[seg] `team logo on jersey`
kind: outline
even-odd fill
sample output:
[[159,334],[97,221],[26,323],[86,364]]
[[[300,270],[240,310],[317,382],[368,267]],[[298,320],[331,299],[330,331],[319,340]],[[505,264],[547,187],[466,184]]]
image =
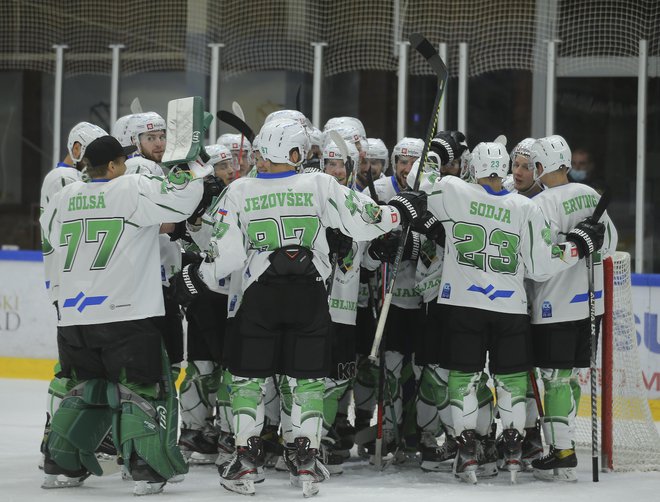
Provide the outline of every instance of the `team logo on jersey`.
[[542,305],[542,318],[551,318],[552,316],[552,306],[550,302],[548,301],[544,301]]
[[108,296],[87,296],[81,291],[76,297],[72,298],[66,298],[62,306],[64,308],[72,308],[77,306],[77,310],[82,313],[87,307],[92,306],[100,305],[104,303]]
[[451,292],[451,286],[449,283],[445,283],[443,286],[441,294],[441,298],[448,299],[450,298]]
[[478,286],[473,284],[466,290],[472,292],[478,292],[483,294],[493,301],[498,298],[509,298],[514,295],[514,290],[495,290],[495,287],[490,283],[486,288],[482,288]]

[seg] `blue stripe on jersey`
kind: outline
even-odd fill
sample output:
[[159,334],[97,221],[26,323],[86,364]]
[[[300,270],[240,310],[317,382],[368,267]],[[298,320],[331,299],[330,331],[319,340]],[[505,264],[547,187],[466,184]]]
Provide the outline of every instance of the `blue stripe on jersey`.
[[292,171],[287,171],[276,173],[258,173],[255,178],[264,179],[272,179],[283,178],[295,175],[298,173],[294,170],[290,170]]
[[490,186],[488,185],[481,185],[489,194],[497,196],[501,196],[505,195],[509,193],[504,187],[501,191],[497,192]]
[[90,183],[93,183],[106,182],[110,181],[110,179],[100,178],[96,179],[90,179]]
[[[577,303],[586,302],[589,300],[589,296],[588,292],[586,293],[578,294],[574,296],[570,302],[571,303]],[[602,296],[602,290],[599,290],[594,292],[594,298],[599,300]]]
[[43,256],[42,251],[28,250],[0,250],[0,260],[13,261],[34,261],[36,262],[43,261]]
[[394,189],[396,194],[400,193],[400,188],[396,179],[396,176],[392,176],[390,177],[392,185]]

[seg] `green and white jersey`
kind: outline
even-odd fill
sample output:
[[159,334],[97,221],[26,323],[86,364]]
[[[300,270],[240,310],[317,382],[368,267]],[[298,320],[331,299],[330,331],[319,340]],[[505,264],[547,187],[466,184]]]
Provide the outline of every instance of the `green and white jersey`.
[[[392,304],[405,309],[415,309],[421,306],[422,299],[419,292],[416,287],[416,271],[417,265],[416,261],[406,260],[401,262],[397,275],[395,284],[392,291]],[[400,187],[395,176],[378,178],[374,183],[374,187],[379,201],[384,202],[388,201],[401,191]],[[365,255],[365,265],[370,270],[375,270],[381,263],[374,260],[368,255]],[[366,188],[363,193],[367,195],[371,195],[369,188]],[[388,267],[388,276],[391,269],[391,267]],[[389,277],[385,280],[389,283]]]
[[[580,260],[577,266],[570,270],[559,272],[545,282],[531,282],[530,297],[533,324],[544,324],[585,319],[589,317],[588,294],[588,273],[585,260]],[[567,232],[579,222],[592,215],[600,196],[592,187],[578,183],[570,183],[556,187],[547,188],[531,200],[540,207],[550,224],[551,235],[554,242],[563,240]],[[594,289],[596,301],[596,315],[604,313],[603,298],[603,270],[602,259],[615,253],[618,240],[617,232],[606,211],[600,221],[606,226],[604,243],[599,253],[594,253]]]
[[428,303],[432,301],[436,301],[439,295],[442,275],[442,268],[444,256],[444,248],[435,243],[435,241],[428,239],[423,234],[420,237],[421,242],[419,258],[417,262],[416,275],[416,290],[422,297],[423,303]]
[[281,173],[259,173],[256,178],[240,178],[226,188],[210,211],[214,216],[212,234],[207,252],[213,261],[200,264],[200,273],[207,285],[214,290],[219,279],[242,267],[241,291],[245,291],[270,265],[269,257],[272,251],[288,245],[299,245],[313,251],[312,261],[324,281],[330,274],[331,270],[328,255],[329,250],[325,232],[326,227],[338,228],[345,234],[356,240],[370,240],[399,226],[400,216],[397,210],[389,206],[378,206],[369,198],[341,185],[331,176],[321,173],[314,173],[298,176],[294,170]]
[[45,237],[53,244],[55,259],[54,293],[59,305],[61,326],[95,324],[129,320],[164,315],[158,234],[161,222],[174,221],[186,218],[194,211],[203,193],[202,180],[192,180],[188,173],[180,172],[164,178],[148,175],[124,175],[112,180],[93,180],[89,183],[77,182],[67,186],[52,198],[40,220]]
[[358,302],[360,270],[361,261],[364,250],[368,242],[353,242],[351,252],[344,259],[337,263],[334,281],[329,298],[329,308],[332,321],[338,323],[352,325],[356,324]]
[[568,242],[565,252],[552,244],[549,226],[538,206],[527,198],[517,194],[510,194],[504,190],[495,193],[489,186],[467,183],[457,177],[449,176],[439,179],[434,175],[422,177],[421,189],[428,193],[428,208],[443,224],[447,235],[442,275],[442,283],[438,303],[470,307],[504,313],[527,314],[527,298],[523,283],[525,276],[541,281],[547,280],[559,271],[565,270],[577,263],[577,249]]
[[[78,181],[82,181],[82,176],[78,170],[64,163],[61,162],[46,175],[42,184],[40,198],[40,214],[43,214],[45,208],[54,195],[68,185]],[[51,302],[54,302],[56,299],[51,286],[54,273],[53,250],[49,241],[45,239],[42,231],[42,250],[44,258],[45,285]]]

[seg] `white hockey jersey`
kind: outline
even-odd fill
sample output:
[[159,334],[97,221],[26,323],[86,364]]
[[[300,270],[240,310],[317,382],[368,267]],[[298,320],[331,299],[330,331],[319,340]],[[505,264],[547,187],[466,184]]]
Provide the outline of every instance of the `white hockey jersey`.
[[355,325],[357,314],[360,272],[360,266],[363,253],[368,242],[359,242],[353,241],[352,250],[341,262],[336,265],[336,270],[334,278],[334,282],[329,297],[329,306],[331,318],[333,322],[351,325]]
[[399,226],[400,216],[397,210],[389,206],[378,206],[368,197],[342,186],[331,176],[321,173],[311,173],[299,176],[293,170],[281,173],[259,173],[256,178],[242,178],[235,181],[225,189],[213,207],[214,215],[213,233],[207,252],[214,261],[201,263],[200,273],[207,285],[215,291],[217,280],[240,268],[243,268],[241,290],[245,291],[270,265],[269,257],[272,251],[287,245],[300,245],[312,250],[314,266],[325,281],[331,271],[328,255],[329,250],[325,232],[326,227],[338,228],[355,240],[370,240]]
[[[397,272],[396,282],[392,291],[392,304],[398,307],[406,309],[415,309],[421,306],[422,299],[419,292],[416,287],[416,269],[417,265],[416,261],[406,260],[402,261]],[[378,178],[374,183],[378,201],[386,202],[400,192],[401,190],[395,176]],[[367,254],[365,257],[365,266],[370,270],[375,270],[381,263],[374,260]],[[362,192],[365,194],[371,196],[369,187]],[[389,277],[385,280],[389,283]]]
[[[53,169],[47,173],[42,184],[40,199],[40,214],[43,214],[45,208],[54,195],[66,186],[77,181],[81,181],[82,177],[80,171],[69,165],[61,162]],[[56,299],[52,292],[51,282],[54,273],[53,254],[53,250],[49,241],[43,238],[42,232],[42,249],[44,257],[44,262],[45,284],[50,299],[53,303]]]
[[424,303],[428,303],[432,301],[437,301],[440,289],[442,274],[442,268],[444,257],[444,248],[421,234],[420,256],[417,262],[416,273],[416,284],[415,286],[417,293],[421,295]]
[[160,223],[188,217],[194,210],[202,196],[203,188],[201,179],[192,180],[186,175],[179,174],[164,178],[147,175],[124,175],[110,181],[94,180],[88,183],[77,182],[67,186],[52,198],[40,220],[45,236],[53,245],[56,263],[53,290],[59,305],[61,326],[95,324],[129,320],[164,315],[158,236]]
[[438,180],[436,176],[423,176],[421,189],[428,193],[428,208],[443,224],[447,235],[442,275],[442,283],[438,303],[470,307],[505,313],[527,314],[527,298],[522,280],[526,276],[542,281],[549,279],[553,275],[578,263],[577,250],[568,242],[565,253],[552,244],[549,227],[537,205],[523,196],[502,191],[494,192],[487,186],[467,183],[456,177],[448,176]]
[[[544,324],[585,319],[589,317],[588,296],[588,273],[585,260],[581,260],[575,268],[558,273],[545,282],[531,282],[530,297],[533,324]],[[550,224],[551,235],[554,242],[563,240],[566,233],[587,217],[592,215],[600,196],[592,187],[578,183],[570,183],[556,187],[547,188],[532,199],[540,207]],[[604,243],[599,253],[594,253],[594,290],[596,302],[596,314],[600,315],[604,312],[603,299],[603,269],[602,258],[613,255],[616,250],[618,239],[617,232],[606,211],[600,220],[606,227]]]

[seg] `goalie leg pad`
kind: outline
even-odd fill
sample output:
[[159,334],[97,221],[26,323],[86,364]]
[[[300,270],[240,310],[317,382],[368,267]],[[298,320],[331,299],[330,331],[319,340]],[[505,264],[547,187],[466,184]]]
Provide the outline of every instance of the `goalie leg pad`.
[[102,475],[103,471],[96,458],[95,451],[109,432],[112,422],[112,413],[105,398],[106,388],[106,381],[98,379],[94,379],[82,383],[73,388],[64,398],[59,408],[55,413],[53,417],[47,446],[50,458],[59,466],[70,471],[78,471],[83,468],[96,475]]

